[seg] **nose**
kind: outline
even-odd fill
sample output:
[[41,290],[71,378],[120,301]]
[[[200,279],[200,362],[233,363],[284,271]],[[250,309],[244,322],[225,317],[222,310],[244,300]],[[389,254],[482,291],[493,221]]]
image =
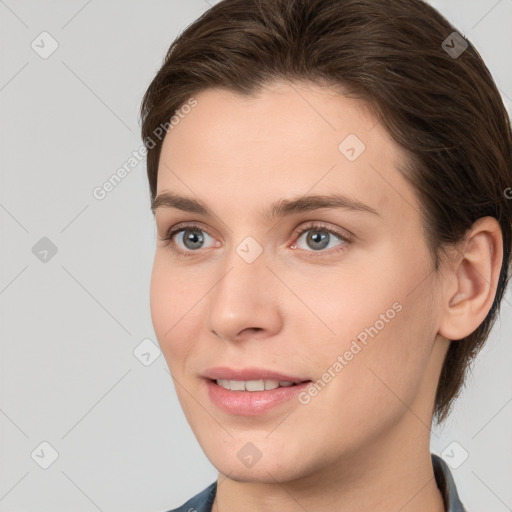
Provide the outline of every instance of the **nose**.
[[220,339],[237,342],[250,338],[264,339],[276,334],[282,327],[281,295],[283,291],[280,287],[280,282],[269,268],[267,259],[262,255],[254,262],[248,263],[233,251],[233,255],[224,266],[222,274],[208,297],[209,301],[208,320],[210,331]]

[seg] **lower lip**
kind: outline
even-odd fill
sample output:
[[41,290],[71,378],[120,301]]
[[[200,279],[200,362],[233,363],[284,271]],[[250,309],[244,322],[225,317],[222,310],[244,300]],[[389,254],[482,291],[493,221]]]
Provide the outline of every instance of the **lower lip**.
[[214,404],[227,413],[239,415],[253,416],[262,414],[274,407],[296,398],[299,393],[307,388],[311,382],[306,382],[292,386],[284,387],[279,387],[273,390],[255,391],[233,391],[223,388],[214,381],[208,379],[206,382],[210,399]]

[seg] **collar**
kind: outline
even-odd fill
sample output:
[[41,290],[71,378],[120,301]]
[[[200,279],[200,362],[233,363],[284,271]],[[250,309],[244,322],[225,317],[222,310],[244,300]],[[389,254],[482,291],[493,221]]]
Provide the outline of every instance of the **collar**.
[[431,454],[432,461],[434,470],[434,474],[438,488],[440,489],[445,505],[446,512],[467,512],[459,498],[454,479],[448,466],[444,460],[435,454]]

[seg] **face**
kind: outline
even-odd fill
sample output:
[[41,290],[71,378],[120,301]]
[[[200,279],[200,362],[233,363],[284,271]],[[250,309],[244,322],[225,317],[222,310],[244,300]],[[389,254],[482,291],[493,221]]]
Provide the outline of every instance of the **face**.
[[444,354],[438,353],[435,343],[440,312],[435,304],[441,289],[422,232],[417,197],[397,169],[402,157],[400,149],[358,100],[349,99],[323,87],[282,83],[267,87],[250,97],[240,97],[222,89],[210,89],[196,96],[197,104],[166,136],[160,157],[155,214],[158,238],[151,283],[151,312],[155,331],[170,370],[185,415],[205,453],[220,472],[235,480],[270,482],[313,477],[350,461],[351,465],[398,447],[405,434],[428,440],[436,380]]

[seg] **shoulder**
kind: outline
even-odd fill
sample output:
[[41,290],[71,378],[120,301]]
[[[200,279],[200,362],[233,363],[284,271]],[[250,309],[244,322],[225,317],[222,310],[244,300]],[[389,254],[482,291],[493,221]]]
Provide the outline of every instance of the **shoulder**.
[[217,483],[213,482],[209,486],[199,493],[193,497],[180,507],[176,508],[168,512],[211,512],[212,505],[215,497],[216,491],[216,487]]

